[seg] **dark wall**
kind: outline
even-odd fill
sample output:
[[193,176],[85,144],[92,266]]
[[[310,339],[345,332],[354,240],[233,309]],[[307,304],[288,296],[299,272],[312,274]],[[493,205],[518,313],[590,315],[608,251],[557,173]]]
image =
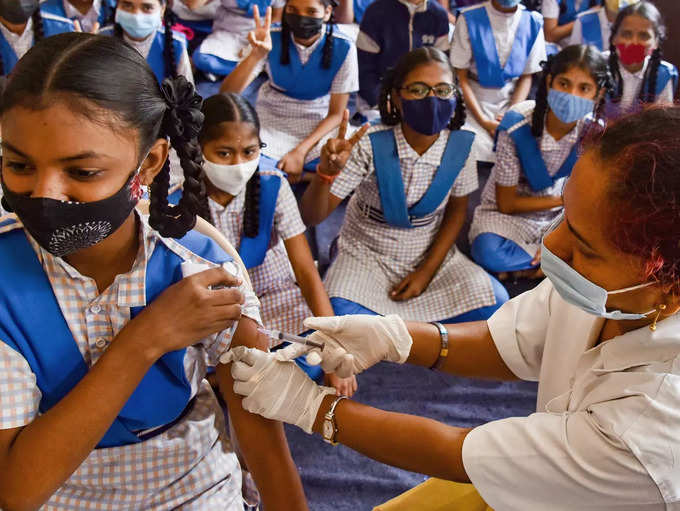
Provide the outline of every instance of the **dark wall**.
[[668,30],[668,37],[663,47],[664,58],[680,68],[680,0],[653,0],[662,13]]

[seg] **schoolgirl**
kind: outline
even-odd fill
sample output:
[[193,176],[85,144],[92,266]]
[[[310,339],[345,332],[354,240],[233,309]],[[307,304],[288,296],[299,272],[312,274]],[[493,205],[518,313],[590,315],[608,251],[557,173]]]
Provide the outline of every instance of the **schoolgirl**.
[[547,49],[550,54],[556,53],[567,45],[574,26],[575,21],[578,15],[588,10],[601,5],[603,0],[543,0],[541,8],[544,20],[544,30]]
[[672,103],[678,84],[678,69],[672,64],[663,60],[661,47],[666,35],[666,29],[660,12],[651,2],[643,1],[620,10],[613,26],[609,54],[609,65],[614,81],[614,85],[610,98],[611,109],[624,112],[644,104],[659,103]]
[[[473,259],[488,271],[499,273],[522,271],[535,268],[540,260],[540,241],[545,230],[561,212],[563,186],[578,157],[578,144],[585,126],[592,122],[592,113],[597,119],[602,111],[610,82],[606,58],[592,46],[575,45],[567,47],[555,56],[549,57],[539,83],[536,101],[526,101],[515,106],[506,113],[500,125],[497,146],[497,161],[483,191],[481,203],[476,209],[469,234]],[[524,273],[539,276],[534,270]]]
[[[17,65],[6,88],[2,113],[3,142],[2,183],[5,204],[17,214],[3,218],[0,239],[0,365],[3,375],[0,394],[0,504],[3,509],[106,509],[242,509],[239,466],[225,431],[222,410],[204,378],[207,364],[217,364],[217,378],[241,447],[268,509],[306,509],[302,488],[280,424],[263,421],[244,411],[233,393],[228,367],[216,363],[230,345],[265,343],[256,333],[260,313],[255,295],[219,265],[232,260],[212,239],[192,230],[202,195],[200,149],[197,140],[201,122],[200,99],[185,78],[167,79],[160,88],[152,71],[138,52],[115,38],[72,32],[41,43]],[[168,206],[168,137],[179,153],[186,178],[183,198],[177,207]],[[150,217],[139,214],[135,208],[143,184],[151,187]],[[184,262],[212,268],[182,280]]]
[[198,47],[213,30],[213,24],[220,2],[219,0],[174,0],[171,5],[171,9],[177,18],[177,24],[183,27],[188,42],[190,55]]
[[[357,110],[369,120],[379,117],[377,108],[380,91],[380,82],[387,69],[393,67],[401,56],[416,48],[424,46],[433,46],[443,51],[449,51],[449,23],[447,13],[436,0],[377,0],[368,7],[361,22],[356,44],[357,48],[359,68],[359,89]],[[391,23],[384,23],[387,18]]]
[[422,315],[428,320],[486,318],[506,300],[508,295],[498,281],[464,256],[454,245],[465,218],[468,196],[478,185],[472,132],[460,129],[464,122],[465,108],[446,55],[437,49],[427,47],[415,50],[403,56],[393,71],[385,77],[380,104],[382,123],[368,128],[368,136],[361,138],[369,126],[364,127],[348,140],[344,140],[344,122],[338,137],[325,144],[318,172],[302,198],[302,214],[307,224],[319,223],[347,196],[352,192],[338,242],[338,255],[327,272],[325,284],[336,314],[397,314],[408,320]]
[[198,70],[221,77],[225,76],[232,72],[239,62],[245,55],[250,46],[248,40],[248,34],[257,28],[253,20],[254,6],[258,8],[260,13],[264,13],[268,7],[272,7],[272,20],[276,23],[281,21],[285,0],[216,0],[219,5],[216,14],[212,32],[193,55],[193,60]]
[[[333,316],[333,310],[316,267],[304,234],[306,228],[300,217],[297,202],[288,183],[270,158],[260,155],[261,143],[259,138],[260,126],[255,109],[242,97],[232,92],[214,96],[205,101],[203,108],[205,119],[200,141],[204,157],[203,166],[208,197],[202,208],[202,216],[212,223],[237,247],[250,276],[254,291],[260,300],[262,321],[268,328],[288,333],[303,334],[306,330],[302,321],[309,316]],[[351,395],[356,387],[356,380],[344,381],[330,374],[329,382],[345,395]],[[311,376],[322,377],[320,372]]]
[[268,9],[264,24],[259,21],[259,11],[255,8],[256,29],[250,33],[251,52],[222,83],[222,91],[241,92],[263,69],[269,77],[259,92],[255,108],[262,125],[261,140],[268,145],[263,152],[278,162],[276,166],[294,181],[300,178],[303,168],[313,171],[320,152],[320,141],[338,127],[349,99],[349,94],[358,90],[357,54],[355,44],[334,29],[333,12],[334,0],[287,0],[281,28],[270,29],[272,12]]
[[529,93],[533,74],[541,70],[540,63],[546,59],[545,42],[542,27],[542,18],[539,13],[528,10],[516,0],[491,0],[461,11],[454,35],[451,53],[451,63],[456,70],[460,86],[467,106],[470,111],[466,127],[476,133],[475,142],[480,160],[490,162],[494,161],[493,142],[495,131],[503,115],[509,107],[526,99]]
[[159,82],[168,77],[184,76],[189,82],[194,83],[193,73],[187,49],[187,43],[184,34],[173,30],[174,16],[171,10],[166,8],[166,0],[118,0],[115,12],[115,25],[99,32],[106,35],[112,35],[123,40],[138,50],[141,55],[146,58]]
[[113,12],[113,8],[107,0],[44,0],[41,5],[41,11],[72,20],[77,29],[84,32],[97,33],[100,28],[106,26],[112,18]]
[[73,22],[67,18],[42,10],[39,0],[25,0],[20,2],[16,0],[0,0],[0,67],[3,75],[8,75],[21,57],[36,43],[46,37],[57,34],[74,30]]
[[611,36],[611,27],[618,14],[619,10],[636,3],[640,0],[604,0],[603,4],[592,8],[578,14],[574,23],[569,41],[569,45],[582,44],[587,44],[596,46],[601,51],[605,50],[607,42]]

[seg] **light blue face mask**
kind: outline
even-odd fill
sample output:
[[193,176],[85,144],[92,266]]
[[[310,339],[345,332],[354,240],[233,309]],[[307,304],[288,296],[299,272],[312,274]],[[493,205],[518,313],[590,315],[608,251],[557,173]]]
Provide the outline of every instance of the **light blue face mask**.
[[643,314],[635,313],[627,313],[619,310],[607,311],[606,306],[608,295],[620,294],[649,286],[654,283],[650,282],[614,291],[607,291],[584,277],[563,260],[554,254],[542,242],[541,253],[541,268],[556,290],[565,301],[592,315],[613,320],[637,320],[642,319],[655,312],[655,309]]
[[144,39],[160,28],[162,24],[162,20],[158,12],[146,14],[142,13],[133,14],[119,8],[116,10],[115,19],[116,23],[120,24],[124,31],[131,37],[137,39]]
[[551,88],[548,93],[548,105],[558,119],[565,123],[572,123],[582,119],[594,110],[595,102],[592,100],[556,90]]
[[520,2],[520,0],[497,0],[497,2],[501,7],[508,8],[512,8],[518,6]]

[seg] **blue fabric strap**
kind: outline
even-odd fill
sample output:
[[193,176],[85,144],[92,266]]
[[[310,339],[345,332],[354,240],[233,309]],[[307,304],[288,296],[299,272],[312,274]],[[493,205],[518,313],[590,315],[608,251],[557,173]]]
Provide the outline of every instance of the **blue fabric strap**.
[[[154,73],[159,83],[163,81],[166,77],[165,60],[165,54],[164,50],[165,46],[165,35],[163,31],[158,30],[154,36],[153,42],[147,57],[147,61]],[[185,43],[182,42],[173,37],[173,42],[175,59],[174,66],[177,67],[184,51],[185,51]],[[176,36],[177,32],[172,35]]]
[[407,207],[406,198],[394,130],[375,131],[369,135],[373,152],[374,164],[384,218],[391,225],[404,228],[412,228],[411,219],[425,216],[434,212],[448,195],[450,190],[468,158],[474,139],[474,133],[466,130],[457,130],[450,133],[441,161],[430,186],[422,198],[410,208]]
[[[22,229],[18,228],[0,235],[0,253],[3,263],[0,267],[0,339],[23,356],[35,374],[42,396],[39,409],[43,414],[58,402],[87,374],[88,370],[54,294],[49,280]],[[108,447],[132,444],[140,441],[135,432],[168,424],[181,415],[189,400],[191,388],[186,378],[183,362],[185,349],[164,354],[148,371],[100,442],[97,447]],[[180,266],[182,259],[159,241],[147,265],[146,296],[148,305],[165,289],[182,278]],[[194,232],[177,241],[192,251],[213,262],[220,263],[231,260],[211,239]],[[131,317],[135,317],[143,308],[131,308]]]
[[258,266],[264,261],[267,252],[269,248],[278,195],[281,184],[281,176],[277,174],[259,174],[260,184],[260,193],[258,234],[254,237],[250,237],[242,236],[240,245],[238,250],[245,266],[248,269]]
[[[569,176],[578,158],[578,147],[576,143],[559,170],[553,177],[549,174],[538,143],[532,132],[529,123],[525,123],[508,134],[515,144],[517,154],[521,164],[524,175],[533,191],[540,191],[553,185],[557,179]],[[525,117],[521,114],[511,110],[505,114],[498,128],[498,132],[508,131],[516,125],[525,121]]]
[[581,24],[583,43],[593,45],[597,47],[601,52],[603,49],[603,44],[601,28],[599,17],[597,12],[593,12],[581,16]]
[[331,67],[327,69],[322,67],[323,53],[326,35],[324,34],[306,63],[302,64],[297,50],[292,42],[288,46],[290,61],[286,66],[280,63],[282,48],[282,33],[274,30],[271,34],[273,47],[268,56],[269,67],[271,72],[270,80],[276,89],[290,97],[301,100],[312,100],[329,94],[333,80],[345,60],[351,45],[347,40],[341,37],[333,36],[333,47]]
[[[661,94],[669,82],[672,82],[673,97],[674,96],[678,85],[678,71],[677,67],[670,63],[665,61],[662,61],[658,69],[655,96]],[[649,86],[645,83],[645,89],[648,90]]]
[[17,55],[14,50],[6,39],[2,33],[0,33],[0,55],[2,56],[3,66],[3,75],[9,74],[14,67],[18,61]]
[[522,75],[532,48],[542,27],[542,22],[529,11],[523,9],[511,51],[504,68],[501,67],[491,24],[485,7],[481,6],[463,12],[466,21],[479,82],[483,87],[502,88],[509,81]]

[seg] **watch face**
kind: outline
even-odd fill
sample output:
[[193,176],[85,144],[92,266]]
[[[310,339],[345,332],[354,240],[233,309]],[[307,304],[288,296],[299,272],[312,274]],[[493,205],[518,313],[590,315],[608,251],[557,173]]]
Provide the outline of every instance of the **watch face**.
[[323,431],[324,437],[328,439],[332,439],[334,433],[334,429],[332,423],[329,421],[325,421],[323,425]]

